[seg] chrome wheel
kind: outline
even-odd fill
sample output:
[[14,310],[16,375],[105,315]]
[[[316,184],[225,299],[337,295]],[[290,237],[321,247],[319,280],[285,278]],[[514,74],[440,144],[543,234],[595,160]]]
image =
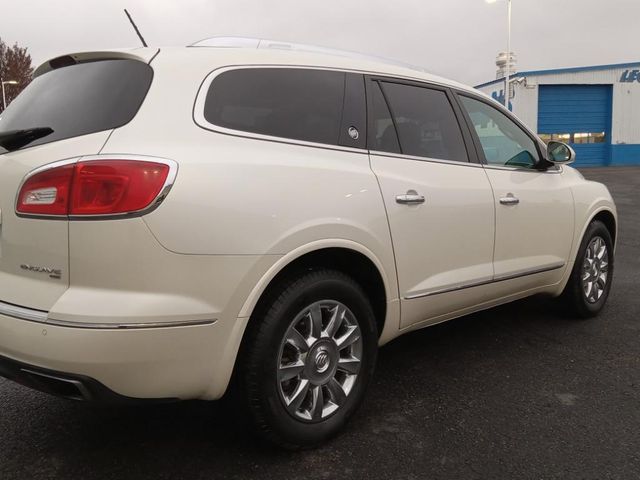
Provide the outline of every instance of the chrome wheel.
[[596,236],[590,242],[586,250],[583,264],[581,277],[583,290],[586,300],[590,303],[596,303],[602,296],[606,288],[608,277],[609,256],[605,241],[600,237]]
[[342,303],[328,300],[314,303],[300,312],[291,323],[281,343],[278,361],[278,382],[280,395],[289,413],[299,420],[308,421],[318,421],[327,418],[342,406],[352,392],[360,370],[363,350],[363,342],[359,325],[353,313]]

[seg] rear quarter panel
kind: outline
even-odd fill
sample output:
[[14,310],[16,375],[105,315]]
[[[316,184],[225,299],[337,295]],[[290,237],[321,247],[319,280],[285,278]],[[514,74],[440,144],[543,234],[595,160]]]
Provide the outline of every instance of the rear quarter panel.
[[[358,152],[252,139],[210,131],[197,125],[194,120],[194,105],[201,83],[212,70],[234,63],[231,54],[194,49],[177,55],[160,53],[151,64],[155,72],[153,84],[139,113],[131,123],[113,133],[102,153],[138,154],[151,155],[173,159],[179,164],[176,182],[164,203],[154,212],[144,217],[145,222],[160,244],[173,253],[184,255],[259,255],[284,256],[287,260],[314,247],[344,246],[346,240],[369,255],[380,268],[385,283],[388,302],[396,302],[398,294],[392,245],[385,211],[376,178],[370,168],[367,151]],[[249,283],[260,284],[274,272],[265,270]],[[398,319],[394,317],[389,327],[393,333],[398,331]],[[238,314],[249,315],[246,305]],[[257,292],[245,291],[247,299]]]

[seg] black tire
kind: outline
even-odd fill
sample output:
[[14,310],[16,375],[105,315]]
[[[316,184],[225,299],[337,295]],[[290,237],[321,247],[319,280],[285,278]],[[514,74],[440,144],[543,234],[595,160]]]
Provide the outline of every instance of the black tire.
[[[596,316],[601,311],[605,304],[609,295],[613,278],[614,270],[614,262],[613,243],[610,232],[607,228],[601,221],[595,220],[588,227],[580,244],[571,274],[567,284],[560,298],[566,312],[571,316],[579,318],[590,318]],[[605,243],[608,257],[608,261],[607,280],[601,295],[597,301],[589,301],[585,293],[582,278],[586,252],[589,244],[599,236]]]
[[[239,380],[240,393],[247,404],[249,415],[258,433],[269,442],[288,449],[310,448],[319,445],[335,435],[342,429],[360,404],[373,374],[377,353],[378,332],[374,313],[370,303],[361,286],[348,276],[338,271],[321,269],[304,271],[297,276],[281,282],[263,306],[250,321],[239,360]],[[350,319],[355,318],[359,327],[362,341],[358,343],[361,352],[360,369],[344,402],[336,411],[323,418],[317,418],[313,421],[303,421],[286,408],[278,373],[283,348],[282,343],[294,322],[310,305],[327,300],[339,302],[351,311]],[[307,355],[311,358],[311,349]]]

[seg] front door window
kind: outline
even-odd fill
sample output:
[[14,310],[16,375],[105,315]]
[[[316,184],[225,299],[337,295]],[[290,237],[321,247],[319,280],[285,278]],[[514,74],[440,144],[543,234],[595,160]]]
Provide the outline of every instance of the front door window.
[[534,168],[539,160],[539,155],[534,141],[526,132],[499,110],[483,102],[461,95],[462,102],[470,118],[481,143],[486,160],[489,165],[508,166],[523,168]]

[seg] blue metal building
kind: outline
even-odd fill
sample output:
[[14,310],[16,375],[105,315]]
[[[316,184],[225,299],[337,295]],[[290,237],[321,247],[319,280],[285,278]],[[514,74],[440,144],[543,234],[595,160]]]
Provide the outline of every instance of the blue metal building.
[[[523,72],[515,73],[512,78],[510,109],[545,140],[559,140],[571,144],[577,154],[576,166],[600,166],[640,164],[640,62],[632,63]],[[498,79],[475,87],[502,103],[504,100],[504,79]]]

